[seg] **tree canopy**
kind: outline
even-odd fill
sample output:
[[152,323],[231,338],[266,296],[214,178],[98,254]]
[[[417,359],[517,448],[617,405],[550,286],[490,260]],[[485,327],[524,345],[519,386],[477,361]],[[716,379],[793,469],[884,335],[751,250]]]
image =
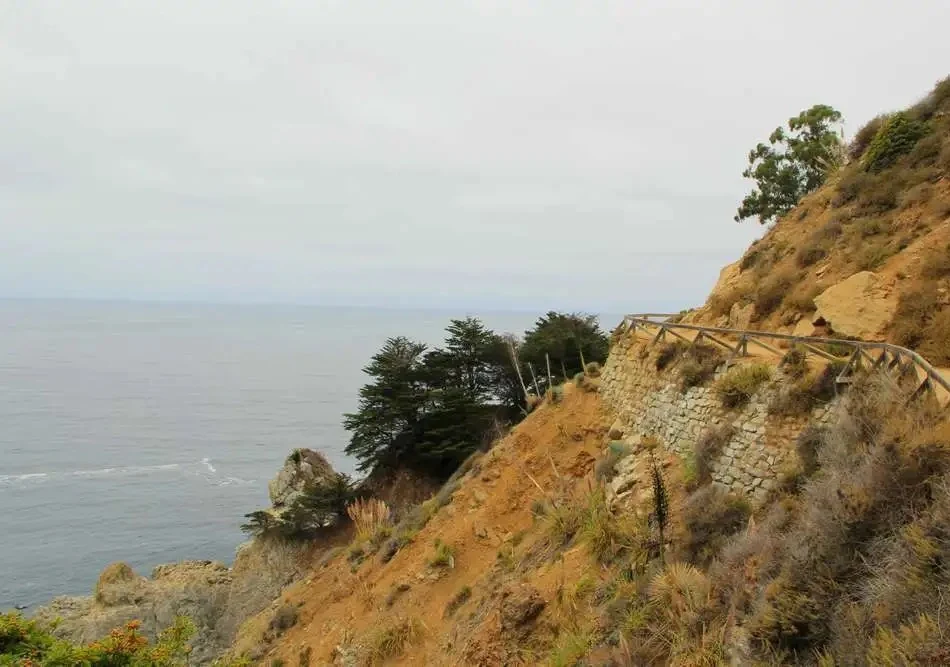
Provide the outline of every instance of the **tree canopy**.
[[496,418],[510,419],[521,402],[503,340],[476,318],[452,319],[447,327],[444,347],[432,349],[403,337],[389,338],[364,371],[372,380],[361,388],[358,411],[344,416],[344,426],[352,435],[345,451],[359,459],[359,470],[369,470],[378,465],[400,464],[439,474],[451,471],[484,440]]
[[818,104],[789,119],[787,132],[783,127],[776,128],[768,138],[768,144],[760,143],[748,154],[749,165],[743,173],[744,177],[754,180],[756,187],[743,199],[735,217],[736,222],[755,216],[762,224],[780,217],[793,208],[803,196],[819,187],[824,181],[828,173],[840,163],[843,147],[840,129],[842,118],[841,113],[828,105]]
[[531,362],[539,371],[546,365],[545,354],[549,355],[553,373],[561,373],[566,379],[583,370],[582,356],[584,362],[603,362],[606,358],[609,346],[608,337],[600,330],[596,316],[573,313],[568,314],[551,311],[537,320],[533,329],[527,331],[520,352],[521,358],[526,362]]
[[[357,458],[359,470],[367,471],[379,466],[404,466],[439,475],[451,473],[466,456],[492,438],[496,422],[509,422],[524,412],[524,393],[508,349],[509,342],[485,326],[480,320],[471,317],[449,321],[443,346],[432,349],[403,337],[389,338],[364,370],[371,380],[361,389],[358,411],[344,416],[344,426],[352,435],[345,452]],[[592,316],[551,312],[537,321],[534,328],[527,333],[518,355],[525,362],[532,362],[543,377],[545,351],[551,355],[552,371],[570,376],[582,369],[581,356],[586,361],[604,361],[609,343]]]

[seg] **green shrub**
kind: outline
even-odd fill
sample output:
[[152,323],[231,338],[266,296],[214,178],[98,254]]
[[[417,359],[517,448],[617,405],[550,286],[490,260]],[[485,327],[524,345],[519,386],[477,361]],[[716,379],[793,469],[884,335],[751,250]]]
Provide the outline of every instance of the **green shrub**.
[[950,76],[937,83],[932,91],[922,100],[912,107],[911,113],[914,117],[922,120],[926,120],[934,116],[937,112],[942,110],[946,111],[950,105]]
[[878,132],[887,116],[878,116],[873,118],[856,132],[848,148],[848,153],[849,157],[852,161],[856,161],[864,154],[871,142]]
[[569,543],[580,530],[583,524],[585,514],[584,507],[578,499],[569,497],[545,505],[544,519],[549,541],[554,547],[561,547]]
[[592,556],[600,563],[611,563],[620,553],[628,552],[641,544],[643,533],[641,526],[633,517],[622,513],[614,514],[607,505],[605,494],[602,488],[596,488],[588,497],[582,521],[581,532],[582,538]]
[[900,157],[910,152],[918,141],[927,133],[927,126],[922,122],[912,118],[906,112],[898,112],[887,118],[882,124],[869,145],[864,158],[865,168],[871,172],[879,172],[894,164]]
[[760,386],[771,378],[771,371],[769,366],[759,363],[748,365],[738,366],[722,377],[717,381],[714,388],[720,400],[725,407],[733,408],[743,405],[753,396]]
[[436,568],[453,569],[455,563],[454,550],[440,539],[436,539],[434,543],[434,555],[429,559],[428,563],[431,567]]
[[195,625],[187,618],[179,615],[170,627],[161,632],[156,642],[152,645],[139,631],[140,621],[131,621],[122,627],[114,630],[106,637],[88,645],[78,646],[57,638],[35,621],[23,618],[18,612],[0,613],[0,665],[21,666],[25,667],[30,665],[102,667],[134,666],[163,667],[183,667],[188,664],[188,640],[195,634]]
[[278,608],[271,619],[269,626],[270,630],[278,636],[282,634],[295,625],[298,619],[298,611],[296,605],[289,603],[285,603]]

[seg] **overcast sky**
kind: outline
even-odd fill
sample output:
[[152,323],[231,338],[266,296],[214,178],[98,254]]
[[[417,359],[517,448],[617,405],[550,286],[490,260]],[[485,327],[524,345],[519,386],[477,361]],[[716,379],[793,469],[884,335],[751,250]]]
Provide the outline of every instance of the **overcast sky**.
[[950,72],[950,1],[871,0],[599,1],[493,1],[143,0],[0,0],[0,297],[56,297],[289,302],[482,308],[558,308],[613,312],[694,305],[702,300],[723,264],[734,260],[761,229],[754,221],[737,225],[731,218],[748,185],[740,178],[748,149],[791,115],[819,101],[841,109],[851,131],[878,112],[908,105]]

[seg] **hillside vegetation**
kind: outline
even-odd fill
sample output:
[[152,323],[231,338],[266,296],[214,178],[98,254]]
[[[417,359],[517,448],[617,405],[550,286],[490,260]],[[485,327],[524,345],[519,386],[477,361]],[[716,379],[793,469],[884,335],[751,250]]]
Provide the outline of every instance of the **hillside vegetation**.
[[[824,185],[805,196],[748,249],[739,262],[726,268],[704,307],[692,317],[700,322],[803,333],[878,338],[913,348],[938,365],[950,365],[950,111],[950,78],[939,83],[925,99],[905,110],[876,118],[859,130],[848,148],[847,162],[829,174]],[[829,289],[861,271],[875,274],[829,299],[839,302],[856,299],[852,313],[839,324],[825,315],[815,302]]]

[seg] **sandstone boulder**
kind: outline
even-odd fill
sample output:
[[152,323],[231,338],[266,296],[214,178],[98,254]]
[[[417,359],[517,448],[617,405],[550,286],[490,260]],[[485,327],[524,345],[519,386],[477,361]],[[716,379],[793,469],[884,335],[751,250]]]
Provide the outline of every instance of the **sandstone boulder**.
[[623,437],[624,433],[624,428],[623,424],[620,419],[616,419],[610,427],[608,433],[608,438],[611,440],[619,440]]
[[792,331],[792,335],[799,336],[811,336],[815,335],[815,327],[814,322],[816,318],[815,314],[811,313],[806,315],[799,320]]
[[49,605],[37,609],[33,617],[42,624],[52,626],[54,634],[75,643],[87,643],[106,637],[111,630],[133,620],[140,620],[143,634],[153,639],[180,615],[188,616],[196,625],[197,632],[191,643],[193,648],[189,664],[209,664],[232,644],[241,623],[269,605],[287,584],[309,570],[323,549],[314,544],[295,544],[273,540],[256,540],[242,546],[237,553],[233,569],[215,561],[188,561],[155,567],[150,578],[138,576],[126,563],[114,563],[105,569],[97,582],[94,596],[56,598]]
[[869,340],[878,340],[882,338],[896,311],[897,301],[886,282],[878,275],[869,271],[861,271],[827,289],[814,299],[817,310],[814,321],[824,320],[837,334]]
[[728,318],[728,328],[744,330],[749,329],[755,309],[754,304],[749,303],[744,306],[737,302],[732,305]]
[[308,488],[315,486],[328,486],[333,484],[336,478],[336,474],[332,467],[322,454],[311,449],[301,448],[293,451],[275,478],[269,482],[268,487],[269,497],[274,508],[279,510],[292,504],[294,500]]

